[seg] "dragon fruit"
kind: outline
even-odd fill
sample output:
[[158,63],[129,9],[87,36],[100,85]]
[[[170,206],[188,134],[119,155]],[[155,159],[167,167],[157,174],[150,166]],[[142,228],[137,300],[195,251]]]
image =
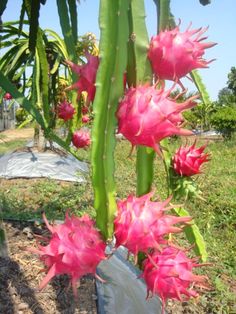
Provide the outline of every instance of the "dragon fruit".
[[181,176],[190,176],[201,173],[200,168],[203,163],[209,161],[209,154],[203,152],[206,147],[206,145],[204,145],[198,148],[195,147],[196,143],[196,140],[192,146],[181,146],[176,152],[172,159],[174,171]]
[[163,314],[166,300],[170,298],[182,301],[187,300],[191,297],[197,297],[198,293],[192,288],[195,283],[203,288],[207,288],[207,277],[205,276],[196,275],[191,271],[196,267],[202,266],[205,264],[197,264],[195,259],[189,259],[184,251],[172,246],[167,246],[160,252],[155,251],[144,260],[143,265],[144,267],[142,276],[147,284],[148,296],[151,294],[158,294],[161,298],[163,302]]
[[88,92],[87,93],[87,98],[86,103],[88,104],[94,100],[96,89],[95,85],[96,75],[99,63],[99,58],[96,56],[90,55],[88,52],[85,54],[87,59],[87,63],[82,65],[77,65],[70,61],[66,61],[67,64],[71,67],[72,71],[76,73],[79,77],[78,81],[71,86],[65,89],[68,90],[77,89],[78,91],[78,97],[80,97],[81,93],[84,91]]
[[215,43],[203,43],[202,41],[207,38],[201,36],[206,32],[207,28],[203,28],[191,30],[188,28],[185,32],[181,33],[178,26],[171,30],[167,30],[160,32],[157,36],[153,36],[151,39],[148,55],[155,75],[160,79],[164,79],[177,81],[193,70],[199,68],[207,68],[209,63],[214,60],[207,61],[202,58],[205,52],[205,49],[209,48],[215,45]]
[[87,106],[83,106],[82,109],[82,114],[86,115],[89,111],[89,108]]
[[83,115],[82,118],[82,122],[85,124],[89,122],[90,120],[88,116],[87,115]]
[[174,226],[177,223],[185,223],[191,220],[191,217],[178,217],[165,214],[165,211],[171,208],[172,206],[166,207],[171,199],[169,198],[163,202],[154,202],[150,200],[153,195],[152,192],[140,197],[135,197],[131,195],[126,199],[118,202],[118,210],[117,215],[114,221],[114,233],[116,240],[116,247],[122,245],[126,247],[129,251],[135,255],[140,251],[147,252],[149,248],[159,248],[161,244],[166,242],[164,235],[171,233],[181,232],[183,228]]
[[75,114],[75,110],[71,103],[68,103],[67,101],[63,101],[65,102],[60,103],[58,107],[58,116],[59,118],[64,120],[65,122],[72,119],[74,114]]
[[6,93],[3,98],[6,100],[11,100],[12,99],[12,95],[10,93]]
[[73,145],[77,148],[83,148],[89,146],[91,143],[90,135],[88,131],[83,130],[79,130],[79,131],[74,132],[72,137],[72,141]]
[[96,277],[96,268],[99,263],[106,258],[105,255],[105,244],[102,240],[98,231],[94,226],[94,221],[90,219],[87,214],[80,218],[73,216],[70,217],[67,211],[66,215],[65,222],[61,224],[50,226],[44,214],[43,217],[47,227],[51,233],[51,239],[48,239],[48,244],[45,246],[39,245],[38,249],[29,249],[39,255],[41,259],[47,267],[48,271],[46,276],[40,284],[39,289],[43,289],[54,276],[62,274],[68,274],[70,277],[74,295],[77,296],[77,281],[83,276],[87,274],[94,274]]
[[159,153],[159,142],[165,138],[174,135],[191,135],[192,131],[181,128],[181,126],[183,119],[181,112],[187,109],[194,107],[197,103],[192,100],[198,98],[198,94],[190,98],[183,103],[177,103],[169,97],[171,90],[165,92],[163,88],[158,90],[153,86],[148,86],[144,85],[129,89],[120,103],[116,114],[118,121],[118,132],[121,133],[131,142],[132,146],[141,145],[152,147]]

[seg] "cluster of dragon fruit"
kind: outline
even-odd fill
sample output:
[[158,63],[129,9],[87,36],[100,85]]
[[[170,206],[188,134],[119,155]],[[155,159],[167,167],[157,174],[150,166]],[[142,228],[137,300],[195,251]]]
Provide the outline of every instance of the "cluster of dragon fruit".
[[[153,148],[161,158],[162,150],[160,143],[163,139],[175,135],[189,135],[193,132],[183,128],[183,119],[182,112],[197,105],[196,100],[198,96],[194,96],[179,104],[171,96],[172,89],[166,90],[161,81],[170,80],[182,86],[181,79],[195,69],[208,67],[210,61],[206,61],[203,57],[206,48],[212,47],[214,43],[205,43],[203,35],[206,29],[188,30],[181,32],[177,26],[175,29],[162,31],[158,35],[151,38],[150,45],[147,52],[153,70],[155,85],[145,84],[127,88],[124,97],[120,100],[116,114],[118,125],[118,131],[134,146],[140,145]],[[190,249],[184,249],[174,243],[170,234],[182,232],[183,227],[191,223],[191,217],[178,217],[171,214],[171,196],[163,201],[154,201],[154,192],[138,197],[130,194],[126,199],[117,201],[117,212],[114,221],[114,228],[115,248],[124,245],[137,261],[138,253],[143,253],[145,257],[142,263],[142,278],[146,281],[148,296],[157,295],[161,297],[163,304],[170,298],[183,301],[199,295],[196,287],[206,287],[206,276],[194,274],[194,268],[201,266],[196,259],[188,257]],[[70,275],[74,293],[76,294],[77,283],[82,276],[89,273],[96,276],[96,267],[103,260],[107,258],[105,251],[106,246],[93,220],[86,215],[79,218],[67,213],[64,224],[51,226],[44,216],[45,223],[52,234],[47,246],[39,246],[36,252],[47,267],[48,272],[39,288],[43,288],[56,275],[65,273]],[[82,122],[87,123],[89,119],[87,115],[96,93],[95,81],[97,69],[99,65],[99,57],[87,54],[87,63],[83,65],[76,65],[69,61],[67,63],[78,76],[78,81],[68,89],[77,89],[79,98],[82,92],[87,91],[87,99],[82,110]],[[196,148],[196,142],[190,146],[181,146],[172,158],[172,169],[180,177],[190,177],[200,173],[201,165],[209,160],[209,154],[204,152],[206,145]],[[91,142],[89,132],[82,129],[74,133],[72,139],[73,145],[78,148],[89,146]],[[66,121],[72,119],[75,112],[73,105],[66,101],[59,105],[58,117]]]

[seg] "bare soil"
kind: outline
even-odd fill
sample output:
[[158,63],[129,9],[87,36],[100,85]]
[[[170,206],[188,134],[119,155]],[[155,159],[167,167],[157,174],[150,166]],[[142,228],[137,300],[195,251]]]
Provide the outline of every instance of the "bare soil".
[[0,132],[0,135],[2,135],[2,138],[0,138],[0,143],[3,142],[3,143],[6,142],[12,141],[18,139],[16,140],[23,139],[32,139],[34,135],[34,129],[32,128],[24,128],[20,129],[11,129],[4,131]]
[[[35,255],[24,249],[36,246],[35,235],[40,235],[45,232],[44,227],[24,222],[5,222],[4,226],[7,234],[8,256],[4,257],[0,255],[0,314],[72,314],[93,314],[97,313],[96,300],[96,294],[94,278],[87,276],[81,279],[78,291],[78,300],[75,300],[69,285],[69,278],[65,275],[56,277],[43,291],[39,292],[38,289],[39,284],[45,275],[42,271],[43,265]],[[32,139],[34,134],[34,128],[25,128],[23,129],[13,129],[0,132],[0,144],[3,143],[21,139]],[[10,189],[12,186],[12,180],[5,180],[1,179],[1,184],[9,185]]]
[[35,234],[42,235],[45,231],[43,226],[20,222],[8,222],[4,224],[7,236],[8,250],[8,256],[4,257],[0,257],[0,314],[60,314],[93,314],[97,313],[96,302],[96,294],[94,280],[92,277],[87,276],[81,279],[78,291],[78,299],[76,302],[73,296],[72,291],[69,285],[69,279],[66,275],[58,276],[41,292],[38,291],[38,285],[46,274],[42,272],[43,266],[36,256],[24,249],[36,246]]

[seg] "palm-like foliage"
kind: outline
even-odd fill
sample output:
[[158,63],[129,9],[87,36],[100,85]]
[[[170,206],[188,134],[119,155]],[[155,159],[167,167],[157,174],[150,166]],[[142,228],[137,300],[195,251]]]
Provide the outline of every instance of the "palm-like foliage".
[[[2,47],[7,49],[7,50],[0,60],[0,70],[14,83],[18,86],[20,91],[24,93],[32,102],[41,113],[46,123],[52,128],[55,126],[55,110],[57,102],[57,90],[60,79],[60,74],[63,67],[65,70],[62,72],[66,73],[66,69],[63,64],[63,61],[68,58],[67,50],[63,40],[59,36],[58,34],[51,30],[42,31],[39,27],[35,52],[34,53],[29,50],[29,33],[21,30],[21,37],[18,36],[19,30],[18,26],[19,22],[14,22],[12,23],[4,23],[1,30],[2,38]],[[70,74],[68,77],[68,84],[70,84]]]
[[[21,35],[19,38],[19,22],[9,22],[3,24],[0,32],[2,40],[1,47],[6,49],[6,51],[0,60],[0,69],[4,75],[8,77],[19,89],[36,107],[41,113],[48,127],[52,129],[55,125],[55,116],[57,103],[64,100],[68,96],[63,93],[58,93],[61,85],[68,85],[72,84],[71,74],[69,69],[64,65],[64,61],[69,59],[67,48],[64,41],[55,31],[48,29],[44,30],[38,29],[38,36],[35,51],[31,52],[29,49],[29,33],[25,31],[21,31]],[[85,50],[96,54],[96,48],[95,39],[92,34],[88,34],[80,38],[76,45],[76,49],[80,64],[83,62],[83,55]],[[24,22],[24,26],[28,26],[28,22]],[[29,122],[33,119],[29,114]]]
[[[56,32],[48,29],[43,31],[40,29],[40,34],[35,53],[30,52],[29,47],[29,33],[22,31],[21,33],[21,37],[18,36],[18,27],[15,26],[19,24],[19,22],[9,22],[3,24],[0,33],[2,34],[1,39],[1,48],[9,48],[0,59],[0,70],[12,81],[21,83],[23,92],[32,82],[33,74],[34,71],[38,73],[42,72],[42,62],[48,67],[47,72],[50,76],[50,77],[57,76],[60,69],[63,65],[63,61],[69,57],[64,42]],[[40,60],[43,56],[46,60]],[[44,50],[43,55],[41,50]],[[29,24],[26,21],[25,24]]]

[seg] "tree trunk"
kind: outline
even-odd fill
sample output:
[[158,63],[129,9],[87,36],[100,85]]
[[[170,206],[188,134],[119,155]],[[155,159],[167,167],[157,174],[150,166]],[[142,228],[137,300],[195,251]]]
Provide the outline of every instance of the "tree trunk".
[[45,151],[46,149],[46,145],[47,141],[39,124],[36,124],[34,130],[34,145],[32,146],[37,147],[38,151]]
[[7,257],[8,255],[8,251],[6,235],[3,225],[2,221],[0,221],[0,257]]

